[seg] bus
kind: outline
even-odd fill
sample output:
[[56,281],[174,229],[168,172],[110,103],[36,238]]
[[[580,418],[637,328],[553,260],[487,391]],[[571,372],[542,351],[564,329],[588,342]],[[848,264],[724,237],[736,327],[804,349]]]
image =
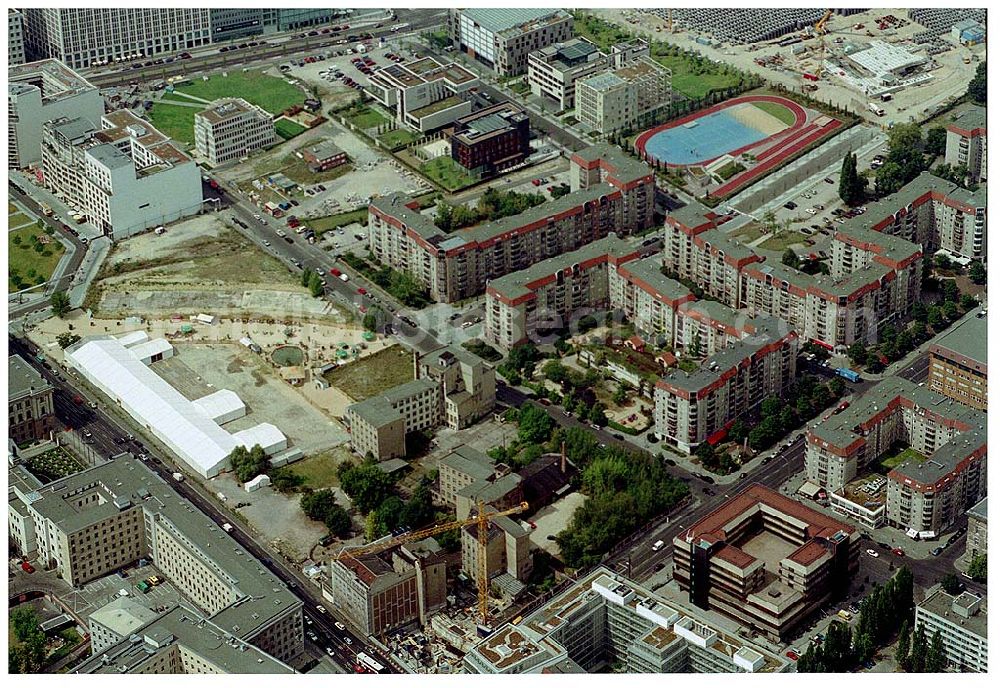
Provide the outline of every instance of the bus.
[[358,663],[373,673],[379,673],[384,670],[384,666],[379,663],[371,657],[363,652],[359,652],[356,658]]
[[837,375],[854,383],[858,382],[861,379],[858,373],[850,369],[846,368],[838,368],[834,370]]

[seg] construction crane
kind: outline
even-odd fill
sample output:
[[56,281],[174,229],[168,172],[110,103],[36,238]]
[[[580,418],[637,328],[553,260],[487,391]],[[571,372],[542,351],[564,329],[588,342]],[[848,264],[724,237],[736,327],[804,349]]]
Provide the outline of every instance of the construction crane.
[[822,18],[818,21],[814,28],[814,30],[818,35],[822,35],[828,31],[824,28],[833,13],[833,9],[827,9],[825,13]]
[[479,611],[483,626],[487,625],[488,617],[488,566],[487,557],[488,529],[490,522],[502,516],[508,516],[526,511],[530,507],[526,501],[508,509],[487,514],[484,502],[478,502],[478,512],[474,517],[463,520],[439,524],[391,538],[343,551],[330,558],[333,562],[383,551],[404,544],[420,540],[448,531],[471,525],[478,525],[478,595]]

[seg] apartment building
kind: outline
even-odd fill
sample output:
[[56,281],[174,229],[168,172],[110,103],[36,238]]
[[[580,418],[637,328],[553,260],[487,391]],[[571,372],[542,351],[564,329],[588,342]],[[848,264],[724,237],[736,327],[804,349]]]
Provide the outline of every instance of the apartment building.
[[929,389],[980,411],[987,411],[987,321],[985,312],[973,309],[947,330],[936,337],[930,344],[927,382]]
[[675,369],[657,382],[654,392],[654,425],[657,436],[682,451],[690,454],[703,441],[713,441],[715,436],[729,427],[738,417],[757,406],[770,396],[782,396],[794,381],[799,340],[798,333],[787,329],[779,320],[761,318],[754,322],[754,331],[736,343],[715,352],[693,373]]
[[342,558],[330,562],[331,575],[329,588],[324,587],[324,597],[367,634],[378,635],[411,625],[426,626],[431,614],[445,607],[447,603],[446,572],[447,562],[437,542],[429,538],[418,542],[406,544],[381,552]]
[[32,523],[38,566],[56,572],[68,585],[79,586],[114,572],[142,558],[149,558],[170,582],[213,623],[237,639],[253,645],[281,661],[291,660],[303,652],[302,603],[215,523],[194,509],[143,463],[127,454],[40,487],[20,477],[11,480],[10,513],[25,512]]
[[46,187],[67,197],[67,202],[76,207],[97,227],[114,240],[122,239],[153,227],[169,223],[201,212],[203,203],[200,172],[194,161],[160,132],[128,110],[121,110],[102,116],[96,126],[83,118],[62,117],[46,123],[43,128],[42,167]]
[[985,497],[967,511],[968,519],[965,556],[966,562],[979,555],[985,555],[988,550],[987,521],[987,498]]
[[210,9],[117,8],[27,8],[23,10],[25,20],[25,47],[32,59],[54,58],[76,69],[188,50],[209,44],[212,40]]
[[37,370],[25,362],[19,355],[15,354],[8,357],[8,434],[10,439],[19,444],[48,438],[56,423],[53,398],[53,387]]
[[756,483],[748,487],[694,525],[678,534],[673,541],[673,577],[695,606],[720,612],[775,641],[787,639],[815,611],[849,587],[851,577],[857,573],[861,539],[857,529]]
[[[533,568],[529,531],[507,516],[497,516],[490,521],[487,527],[486,560],[486,572],[489,586],[497,586],[502,591],[514,598],[520,595],[529,579]],[[462,528],[461,536],[462,558],[462,571],[471,579],[478,582],[481,576],[480,559],[481,553],[478,525],[473,524]],[[498,509],[487,505],[485,509],[487,513],[496,513]]]
[[573,37],[573,18],[568,12],[559,9],[525,8],[508,9],[492,8],[477,8],[451,9],[449,13],[448,30],[454,47],[492,68],[498,76],[508,76],[522,74],[528,69],[528,60],[531,53],[556,43],[564,42]]
[[155,613],[130,598],[117,598],[88,616],[92,648],[92,656],[73,670],[78,674],[297,674],[291,667],[218,625],[195,610],[180,603],[163,613]]
[[914,180],[895,193],[867,206],[868,210],[865,214],[848,220],[840,229],[847,232],[855,228],[869,228],[881,233],[896,236],[922,246],[925,255],[931,255],[942,249],[955,258],[986,262],[987,256],[986,208],[987,192],[985,185],[973,192],[925,171]]
[[808,480],[830,491],[842,490],[866,466],[885,457],[896,443],[906,444],[912,451],[889,471],[886,489],[886,521],[911,535],[928,537],[946,531],[966,510],[986,495],[986,415],[902,378],[890,377],[872,388],[841,413],[810,427],[806,434],[806,471]]
[[397,193],[374,199],[369,207],[369,248],[377,260],[409,275],[428,289],[432,300],[450,302],[482,295],[489,281],[528,267],[542,260],[577,249],[614,231],[627,234],[651,226],[653,207],[653,178],[650,168],[604,146],[599,146],[575,154],[571,160],[572,193],[519,214],[450,233],[439,230],[431,216],[421,214],[415,202]]
[[930,592],[915,608],[914,628],[923,627],[925,636],[929,641],[936,633],[940,632],[949,666],[955,671],[984,673],[988,671],[988,652],[986,599],[969,592],[964,592],[956,596],[950,595],[939,587]]
[[491,177],[524,164],[532,152],[530,145],[530,129],[528,115],[522,108],[508,101],[500,103],[455,120],[450,138],[452,159],[477,178]]
[[542,330],[555,330],[574,326],[582,316],[611,307],[609,276],[619,264],[637,257],[639,253],[616,235],[612,234],[573,251],[540,261],[525,269],[491,280],[487,287],[485,341],[508,351],[517,344],[529,341],[541,342],[543,336]]
[[195,114],[194,123],[195,146],[198,153],[214,166],[243,158],[255,151],[272,146],[277,142],[273,118],[268,112],[240,98],[227,98],[214,101],[208,108]]
[[715,301],[707,300],[691,300],[680,305],[676,313],[676,328],[672,346],[679,353],[683,352],[697,359],[710,356],[738,344],[746,337],[755,333],[760,323],[744,314]]
[[51,59],[19,65],[11,64],[8,75],[8,167],[18,169],[37,164],[41,161],[42,128],[46,122],[62,117],[81,118],[97,126],[104,112],[104,102],[98,88],[61,62]]
[[456,119],[469,115],[472,110],[472,101],[461,98],[462,94],[479,85],[479,79],[475,74],[454,62],[446,63],[427,56],[408,63],[397,63],[376,69],[370,76],[366,92],[382,105],[394,113],[397,124],[412,130],[423,133],[435,131],[449,125]]
[[637,334],[645,340],[673,348],[681,330],[680,315],[682,308],[696,301],[695,297],[684,285],[663,275],[660,269],[661,259],[659,255],[620,262],[608,269],[610,302],[612,308],[619,309],[635,328]]
[[954,167],[963,166],[968,169],[969,175],[974,182],[985,182],[987,174],[987,141],[986,108],[978,106],[972,106],[946,126],[946,140],[945,163]]
[[792,671],[790,663],[781,656],[734,635],[713,624],[697,611],[666,600],[637,583],[617,575],[607,568],[599,567],[519,623],[505,625],[466,654],[463,664],[467,672],[480,674],[565,673],[601,673],[615,665],[623,666],[628,673],[779,673]]
[[464,488],[475,483],[481,483],[490,482],[498,476],[492,460],[485,454],[465,445],[460,445],[440,459],[437,467],[438,473],[438,479],[435,496],[437,501],[449,506],[455,506],[458,492]]
[[646,55],[628,64],[611,70],[581,79],[576,82],[575,117],[586,130],[608,134],[630,130],[655,123],[657,113],[670,105],[672,98],[672,72]]
[[23,15],[20,11],[13,8],[9,8],[8,13],[8,62],[9,68],[25,63],[24,32]]

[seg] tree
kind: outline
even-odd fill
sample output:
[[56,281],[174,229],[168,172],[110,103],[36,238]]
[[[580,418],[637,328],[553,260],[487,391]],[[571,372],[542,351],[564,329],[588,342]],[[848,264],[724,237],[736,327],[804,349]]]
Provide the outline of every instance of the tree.
[[301,276],[301,286],[308,288],[310,283],[310,276],[315,271],[306,270],[308,269],[303,269]]
[[518,422],[518,439],[524,443],[540,443],[549,439],[554,423],[551,417],[543,410],[532,404],[527,404],[520,410]]
[[322,295],[324,291],[320,276],[315,271],[309,273],[308,283],[308,287],[312,296],[314,297],[318,297]]
[[456,528],[451,530],[445,531],[435,536],[434,537],[440,546],[448,552],[457,552],[461,547],[460,529]]
[[945,153],[947,135],[947,131],[945,127],[938,126],[928,130],[924,149],[925,153],[933,159]]
[[598,402],[591,407],[588,414],[588,418],[592,424],[596,424],[601,427],[606,426],[608,422],[605,409],[604,404]]
[[449,204],[442,200],[439,200],[436,208],[436,212],[434,222],[436,226],[446,232],[451,232],[453,224],[453,207]]
[[82,339],[78,334],[66,332],[58,335],[56,339],[60,348],[65,349]]
[[280,492],[286,494],[297,490],[305,481],[304,477],[296,473],[287,467],[281,467],[271,471],[269,474],[272,482],[272,486]]
[[70,310],[70,302],[68,294],[64,291],[54,291],[50,298],[51,306],[53,314],[62,319]]
[[350,515],[339,504],[334,504],[328,510],[323,520],[324,523],[331,533],[339,538],[345,538],[350,535],[352,528],[352,521]]
[[973,295],[967,293],[962,295],[960,301],[960,311],[967,312],[972,309],[977,307],[979,303]]
[[941,313],[943,320],[947,323],[954,321],[958,315],[958,308],[955,302],[951,300],[946,300],[941,305]]
[[761,408],[761,412],[764,417],[774,416],[780,413],[783,405],[780,399],[775,396],[770,396],[763,401]]
[[975,284],[980,285],[985,284],[987,276],[987,274],[982,262],[976,260],[971,263],[968,274],[971,281]]
[[941,288],[943,295],[945,301],[957,301],[959,297],[959,289],[955,280],[944,280],[941,284]]
[[785,265],[789,266],[795,269],[800,269],[800,259],[794,250],[788,247],[782,256],[781,262]]
[[403,501],[398,497],[393,495],[386,498],[375,510],[378,536],[386,535],[397,528],[401,525],[401,516],[404,505]]
[[864,342],[860,340],[857,340],[849,346],[847,353],[852,363],[856,365],[861,363],[867,358],[867,350]]
[[905,174],[903,168],[897,163],[891,161],[886,163],[875,172],[875,194],[881,197],[888,195],[897,191],[906,183]]
[[266,454],[258,443],[250,451],[241,445],[234,448],[227,457],[235,476],[239,482],[244,483],[265,472],[268,464]]
[[839,194],[842,200],[848,205],[854,206],[863,202],[864,198],[864,190],[867,183],[866,178],[860,175],[857,170],[857,158],[855,154],[847,153],[843,161],[839,186]]
[[927,658],[924,670],[927,673],[943,673],[947,667],[947,658],[940,630],[935,630],[927,654]]
[[962,585],[957,576],[952,573],[948,573],[941,579],[940,583],[945,592],[951,595],[956,595],[961,591]]
[[414,492],[410,498],[405,504],[400,515],[400,523],[412,529],[429,524],[434,520],[435,514],[430,487],[422,483]]
[[324,521],[332,509],[337,506],[335,495],[330,489],[314,490],[307,491],[300,499],[300,506],[307,517],[313,520]]
[[701,357],[701,349],[702,345],[700,333],[696,332],[688,347],[688,353],[691,358],[697,359]]
[[977,66],[975,75],[969,83],[967,93],[974,103],[981,105],[985,105],[987,96],[987,75],[985,62],[980,62]]
[[941,327],[943,321],[941,310],[937,305],[932,305],[927,307],[927,324],[936,331]]
[[828,381],[827,386],[832,397],[839,398],[844,392],[846,384],[842,378],[838,377],[834,377]]
[[918,625],[911,641],[911,651],[909,661],[909,671],[916,673],[923,673],[926,665],[927,655],[927,644],[923,625]]
[[912,311],[912,315],[914,320],[920,323],[926,323],[927,319],[927,307],[920,301],[916,301],[913,306]]
[[395,482],[393,478],[385,473],[373,462],[365,463],[359,466],[354,466],[346,462],[349,466],[342,472],[338,469],[342,489],[351,499],[355,507],[361,512],[367,514],[380,506],[392,492]]
[[982,583],[987,583],[987,558],[986,553],[981,553],[972,557],[967,573],[977,582]]
[[628,387],[624,383],[620,383],[613,396],[613,401],[615,405],[620,406],[626,402],[628,398]]
[[905,671],[908,669],[909,662],[910,642],[911,633],[908,619],[903,621],[903,626],[899,633],[899,637],[895,655],[895,659],[898,666]]

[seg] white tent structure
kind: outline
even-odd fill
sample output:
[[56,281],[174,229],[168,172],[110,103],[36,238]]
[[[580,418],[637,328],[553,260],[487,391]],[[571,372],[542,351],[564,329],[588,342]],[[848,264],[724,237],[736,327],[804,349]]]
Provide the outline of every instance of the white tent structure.
[[221,425],[246,415],[246,406],[235,392],[227,389],[222,389],[200,398],[192,402],[197,407],[217,424]]
[[[264,423],[234,435],[221,428],[213,419],[213,414],[186,398],[148,367],[134,352],[114,338],[88,340],[66,349],[66,361],[79,371],[86,379],[116,402],[141,425],[150,431],[202,477],[214,477],[227,467],[227,456],[239,443],[249,448],[258,443],[270,454],[275,446],[285,449],[288,440],[274,425]],[[232,399],[225,395],[219,399]]]

